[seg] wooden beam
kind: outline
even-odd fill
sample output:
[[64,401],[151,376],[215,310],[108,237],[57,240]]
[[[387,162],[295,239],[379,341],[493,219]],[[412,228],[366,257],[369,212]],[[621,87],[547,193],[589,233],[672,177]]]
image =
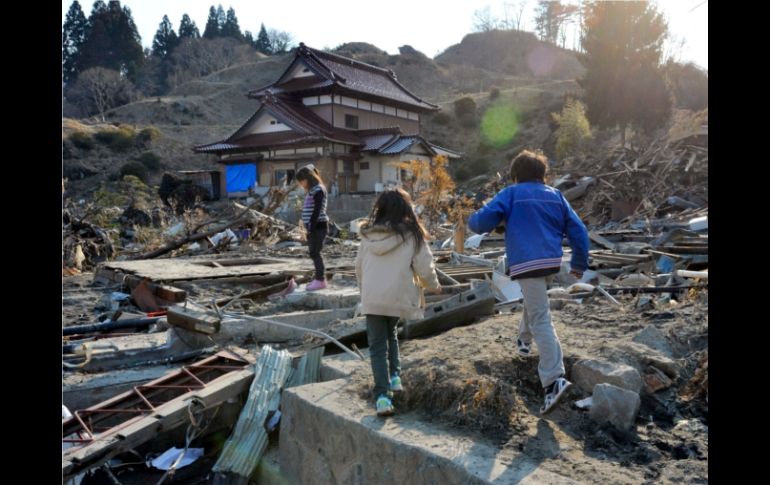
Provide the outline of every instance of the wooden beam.
[[[287,285],[289,281],[285,281],[265,287],[252,291],[240,296],[240,298],[253,299],[264,297],[284,289]],[[224,306],[236,297],[226,297],[216,301],[217,306]],[[305,283],[311,279],[307,276],[301,276],[294,279],[297,284]]]
[[[101,267],[95,272],[94,281],[104,281],[108,283],[123,283],[129,290],[133,290],[142,282],[143,278],[133,275],[124,273],[103,267]],[[150,281],[147,286],[153,294],[164,300],[174,302],[182,302],[186,300],[186,291],[178,288],[166,285],[160,284]]]
[[167,320],[169,325],[183,328],[190,331],[211,335],[219,332],[221,327],[221,318],[212,312],[202,311],[193,308],[189,308],[182,305],[175,305],[167,308]]
[[589,234],[589,239],[606,248],[614,251],[616,248],[616,244],[610,241],[606,238],[593,231],[589,231],[588,236]]
[[440,269],[436,268],[435,270],[439,279],[440,283],[443,285],[458,285],[461,283],[456,280]]

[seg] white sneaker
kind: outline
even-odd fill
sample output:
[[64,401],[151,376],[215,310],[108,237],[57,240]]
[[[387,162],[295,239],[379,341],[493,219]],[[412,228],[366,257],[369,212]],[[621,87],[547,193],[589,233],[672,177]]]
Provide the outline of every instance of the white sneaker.
[[557,404],[564,393],[572,384],[564,378],[562,377],[556,379],[546,390],[544,404],[541,408],[541,414],[545,414],[552,410],[555,405]]
[[531,350],[531,343],[526,343],[519,339],[517,339],[517,352],[520,356],[527,357],[531,356],[532,355]]

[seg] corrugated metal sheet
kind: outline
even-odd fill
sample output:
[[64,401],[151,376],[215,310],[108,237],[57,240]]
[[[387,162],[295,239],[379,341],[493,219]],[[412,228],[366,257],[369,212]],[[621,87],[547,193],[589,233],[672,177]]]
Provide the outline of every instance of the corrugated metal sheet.
[[278,397],[291,372],[292,356],[287,350],[275,350],[266,345],[262,347],[259,357],[255,365],[255,374],[246,403],[243,408],[231,436],[226,442],[222,451],[212,470],[215,474],[235,476],[248,479],[256,468],[267,445],[268,436],[263,425],[270,409],[277,409]]

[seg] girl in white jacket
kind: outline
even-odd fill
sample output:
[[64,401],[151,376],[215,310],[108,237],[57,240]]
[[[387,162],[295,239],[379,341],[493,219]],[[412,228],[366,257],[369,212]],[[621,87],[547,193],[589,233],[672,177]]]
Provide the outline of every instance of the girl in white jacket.
[[367,320],[367,334],[375,386],[373,394],[376,401],[377,414],[383,416],[392,415],[394,411],[389,391],[402,391],[397,333],[397,324],[400,319],[418,319],[423,317],[424,298],[423,287],[436,292],[441,291],[433,262],[433,256],[425,240],[427,233],[416,217],[408,194],[402,189],[384,191],[377,200],[368,221],[361,229],[362,240],[356,261],[356,272],[361,295],[361,309]]

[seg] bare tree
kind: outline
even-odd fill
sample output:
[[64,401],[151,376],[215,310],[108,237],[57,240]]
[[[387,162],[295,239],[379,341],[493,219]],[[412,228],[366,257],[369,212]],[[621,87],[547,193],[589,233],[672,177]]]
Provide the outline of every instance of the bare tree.
[[509,4],[513,6],[513,14],[515,29],[518,30],[522,30],[522,23],[524,12],[529,4],[528,0],[519,0],[513,4]]
[[173,67],[170,71],[167,82],[170,87],[174,87],[192,79],[204,76],[246,60],[254,53],[253,48],[232,38],[216,38],[211,40],[203,38],[199,39],[184,39],[171,55]]
[[281,54],[286,52],[290,49],[293,38],[291,34],[285,31],[281,31],[274,29],[268,29],[268,35],[271,51],[274,54]]
[[113,107],[130,102],[133,95],[133,84],[117,71],[98,67],[84,70],[78,77],[68,97],[85,111],[91,114],[95,112],[100,116],[102,122],[105,122],[105,112]]
[[474,31],[479,32],[488,32],[498,27],[499,20],[492,15],[491,10],[489,6],[486,6],[482,9],[474,11],[473,22]]
[[664,44],[664,48],[662,58],[662,63],[665,64],[669,62],[679,62],[686,43],[686,39],[669,32],[667,36],[666,41]]

